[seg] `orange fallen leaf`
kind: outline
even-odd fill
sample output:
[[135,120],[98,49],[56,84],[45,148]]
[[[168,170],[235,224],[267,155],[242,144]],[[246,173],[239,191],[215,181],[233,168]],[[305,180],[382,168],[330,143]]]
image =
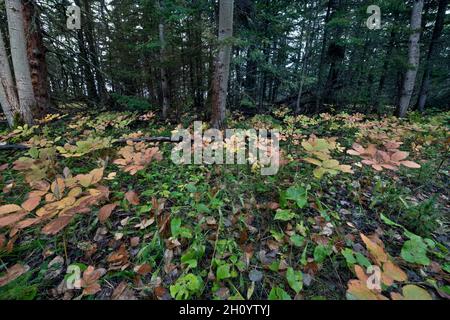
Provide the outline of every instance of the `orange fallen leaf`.
[[6,227],[14,224],[23,219],[28,213],[24,213],[22,210],[22,212],[11,214],[4,217],[0,218],[0,227]]
[[9,205],[4,205],[0,207],[0,216],[3,215],[20,211],[23,209],[19,206],[14,204],[7,204]]
[[84,272],[81,280],[81,284],[84,289],[83,291],[83,295],[93,295],[102,289],[98,281],[106,272],[106,270],[102,268],[98,269],[94,269],[96,268],[92,266],[89,266]]
[[98,216],[100,223],[104,223],[110,216],[113,211],[117,206],[117,203],[112,203],[114,204],[108,204],[102,207],[99,211]]
[[388,300],[388,298],[378,293],[371,290],[367,287],[366,283],[359,280],[350,280],[348,284],[348,288],[347,293],[351,295],[353,299],[362,300]]
[[4,276],[0,277],[0,287],[4,286],[13,281],[25,273],[30,269],[29,266],[25,266],[18,264],[16,264],[7,270],[6,274]]
[[71,214],[69,215],[63,215],[55,219],[49,223],[42,229],[42,233],[48,235],[55,235],[65,228],[71,221],[73,219],[74,215],[75,214]]
[[383,248],[371,240],[363,234],[360,234],[361,237],[367,248],[369,252],[373,257],[377,263],[378,265],[382,265],[384,263],[388,261],[388,257]]
[[22,205],[22,208],[29,212],[33,211],[36,207],[37,208],[40,203],[41,199],[41,197],[30,197],[29,199],[25,201]]
[[135,205],[139,205],[140,203],[139,197],[138,196],[136,192],[132,190],[133,191],[130,191],[125,194],[125,198],[127,199],[130,204]]

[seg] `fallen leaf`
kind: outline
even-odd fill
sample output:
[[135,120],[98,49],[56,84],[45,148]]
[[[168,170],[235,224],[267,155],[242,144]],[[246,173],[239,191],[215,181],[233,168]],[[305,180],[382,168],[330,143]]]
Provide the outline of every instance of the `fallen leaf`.
[[381,265],[389,260],[383,248],[371,240],[363,234],[360,234],[361,237],[367,248],[369,252],[373,257],[377,263],[379,265]]
[[71,221],[73,219],[74,215],[75,214],[70,214],[72,215],[63,215],[55,219],[48,224],[42,229],[42,233],[48,235],[55,235],[65,228]]
[[106,272],[106,270],[102,268],[98,269],[94,269],[96,268],[92,266],[89,266],[84,272],[81,280],[81,284],[84,289],[83,291],[83,295],[93,295],[102,289],[98,281]]
[[0,216],[3,215],[20,211],[23,209],[19,206],[14,204],[10,204],[8,205],[4,205],[0,207]]
[[33,211],[34,209],[38,207],[42,198],[40,197],[31,197],[22,204],[22,208],[29,212]]
[[26,265],[25,266],[18,264],[17,264],[9,268],[8,267],[6,274],[5,274],[1,277],[0,278],[0,287],[4,286],[13,281],[28,271],[29,271],[30,267]]
[[133,191],[130,191],[125,194],[125,198],[127,199],[129,203],[136,206],[140,204],[140,201],[138,196],[136,192],[132,190]]
[[117,207],[117,203],[112,203],[114,204],[108,204],[102,207],[99,211],[98,216],[100,223],[104,223],[108,219],[115,208]]
[[10,214],[4,217],[0,218],[0,227],[6,227],[16,223],[17,222],[23,219],[28,213],[20,212],[18,213],[16,213]]

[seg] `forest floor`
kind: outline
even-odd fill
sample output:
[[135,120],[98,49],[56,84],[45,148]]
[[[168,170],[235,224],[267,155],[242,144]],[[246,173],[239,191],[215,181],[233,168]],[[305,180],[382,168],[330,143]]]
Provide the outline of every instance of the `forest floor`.
[[[235,113],[229,123],[230,128],[277,128],[282,134],[283,165],[277,175],[262,176],[257,165],[175,165],[170,158],[173,143],[126,142],[117,140],[170,135],[177,125],[158,121],[153,113],[109,112],[46,116],[37,127],[0,128],[0,144],[27,144],[29,150],[0,150],[0,299],[335,299],[448,299],[450,295],[448,162],[450,113],[440,113],[424,117],[414,114],[404,120],[388,117],[340,114],[310,117],[289,115],[286,109],[271,115],[259,115],[249,119]],[[185,115],[182,126],[191,126],[191,116]]]

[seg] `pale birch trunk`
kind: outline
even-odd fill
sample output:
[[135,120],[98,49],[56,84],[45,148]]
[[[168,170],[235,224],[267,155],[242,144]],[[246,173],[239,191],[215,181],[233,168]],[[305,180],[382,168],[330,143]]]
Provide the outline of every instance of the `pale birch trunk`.
[[9,125],[12,127],[15,126],[16,114],[20,114],[20,109],[18,100],[12,76],[8,58],[4,42],[2,33],[0,28],[0,103]]
[[25,123],[30,125],[33,124],[33,117],[32,110],[36,107],[36,103],[31,78],[29,62],[28,60],[26,47],[27,43],[25,36],[24,24],[22,10],[23,12],[23,6],[20,0],[5,0],[10,40],[11,53],[17,90],[19,101],[22,119]]
[[213,84],[212,109],[212,118],[211,123],[214,128],[222,128],[225,126],[226,114],[226,108],[228,89],[228,84],[230,68],[231,52],[231,44],[225,42],[233,36],[233,14],[234,0],[220,0],[219,19],[219,33],[218,37],[220,48],[215,63],[215,67]]
[[409,107],[414,89],[420,58],[420,44],[419,44],[421,33],[422,13],[424,2],[423,0],[414,0],[411,17],[410,30],[408,60],[409,68],[406,73],[402,87],[402,91],[397,113],[399,117],[404,117],[406,114]]

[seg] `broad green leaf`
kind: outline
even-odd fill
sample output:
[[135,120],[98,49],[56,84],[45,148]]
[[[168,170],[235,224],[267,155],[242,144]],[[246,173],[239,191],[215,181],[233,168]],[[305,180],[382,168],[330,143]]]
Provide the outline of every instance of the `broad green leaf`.
[[298,271],[296,271],[292,268],[290,266],[287,270],[286,275],[287,280],[289,285],[297,294],[302,290],[303,286],[303,276],[302,272]]

